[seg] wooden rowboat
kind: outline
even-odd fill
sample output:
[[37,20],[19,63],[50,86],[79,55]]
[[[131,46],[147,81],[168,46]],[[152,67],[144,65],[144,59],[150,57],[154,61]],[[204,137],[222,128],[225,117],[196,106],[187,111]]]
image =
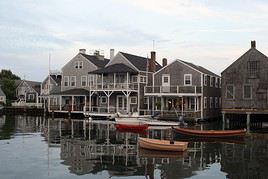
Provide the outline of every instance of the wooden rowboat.
[[182,152],[186,150],[187,150],[188,142],[182,142],[176,141],[172,142],[168,140],[166,140],[152,139],[139,137],[138,140],[139,147],[146,149],[162,151],[167,151]]
[[177,127],[173,127],[174,131],[178,132],[178,133],[190,136],[205,137],[219,138],[220,137],[241,137],[245,135],[246,133],[246,129],[236,130],[199,130],[189,129]]
[[146,130],[148,127],[148,125],[144,123],[139,122],[137,123],[116,123],[115,126],[117,130],[121,130],[140,131]]

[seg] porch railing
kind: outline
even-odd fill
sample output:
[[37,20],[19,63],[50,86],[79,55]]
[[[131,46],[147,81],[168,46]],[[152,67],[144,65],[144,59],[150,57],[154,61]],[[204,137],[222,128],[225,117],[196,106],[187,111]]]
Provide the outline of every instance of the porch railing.
[[152,93],[167,93],[184,94],[197,94],[202,92],[202,90],[201,86],[145,86],[145,93],[149,94]]
[[130,84],[124,83],[97,83],[90,86],[91,91],[92,90],[123,90],[121,89],[130,90],[138,90],[138,84],[136,83],[128,83]]

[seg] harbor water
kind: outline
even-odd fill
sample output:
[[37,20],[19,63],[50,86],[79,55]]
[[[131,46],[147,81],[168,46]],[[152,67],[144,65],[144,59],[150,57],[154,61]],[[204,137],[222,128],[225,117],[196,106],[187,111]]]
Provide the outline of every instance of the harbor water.
[[[86,178],[94,179],[111,178],[130,179],[134,178],[167,179],[183,178],[218,179],[230,178],[235,179],[254,178],[268,178],[268,135],[266,126],[264,124],[261,130],[250,131],[244,138],[234,139],[218,139],[210,140],[203,138],[186,138],[178,134],[172,133],[171,128],[165,127],[149,127],[149,129],[142,133],[120,132],[116,130],[112,121],[100,121],[57,119],[49,119],[42,117],[35,117],[23,115],[18,115],[14,116],[0,116],[0,179],[11,179],[18,178],[22,179],[65,178]],[[140,136],[151,138],[184,141],[188,141],[188,151],[179,153],[152,151],[140,149],[137,144],[137,138]],[[222,129],[222,124],[219,122],[196,124],[191,128],[202,129]]]

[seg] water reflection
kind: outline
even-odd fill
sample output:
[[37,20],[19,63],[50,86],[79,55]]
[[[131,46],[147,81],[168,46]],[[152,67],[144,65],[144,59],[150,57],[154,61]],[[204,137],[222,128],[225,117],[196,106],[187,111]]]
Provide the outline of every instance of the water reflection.
[[[176,153],[152,151],[141,149],[137,146],[137,140],[138,136],[162,139],[169,139],[173,136],[170,129],[164,128],[151,128],[145,133],[140,134],[138,133],[118,132],[114,127],[113,123],[99,121],[93,122],[85,120],[51,119],[46,119],[42,117],[16,116],[0,116],[0,139],[8,140],[23,135],[28,135],[34,133],[40,133],[47,145],[48,165],[50,165],[51,148],[59,150],[59,159],[60,165],[67,167],[70,173],[82,176],[92,175],[91,178],[103,171],[107,171],[107,177],[132,176],[152,178],[190,178],[196,176],[204,176],[216,178],[266,178],[268,175],[268,134],[250,134],[242,141],[225,140],[221,141],[208,141],[204,139],[186,138],[179,135],[174,135],[175,140],[185,140],[189,141],[189,146],[187,152],[181,153]],[[63,173],[61,177],[68,176],[68,173]],[[38,154],[38,152],[33,152],[33,154]]]

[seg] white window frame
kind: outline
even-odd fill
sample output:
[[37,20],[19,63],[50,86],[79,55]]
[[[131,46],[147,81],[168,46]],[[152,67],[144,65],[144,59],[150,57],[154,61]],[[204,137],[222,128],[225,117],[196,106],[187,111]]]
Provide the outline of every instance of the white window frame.
[[[101,96],[100,101],[101,104],[107,104],[107,96]],[[105,99],[105,101],[102,100]]]
[[[169,84],[170,86],[170,75],[168,74],[162,74],[162,85],[165,83],[165,84]],[[165,77],[166,78],[168,79],[168,82],[165,82]]]
[[219,98],[215,97],[215,105],[214,103],[216,109],[217,107],[218,109],[218,99]]
[[79,64],[79,69],[83,69],[83,61],[79,61],[78,66]]
[[140,75],[140,83],[146,83],[147,79],[146,80],[146,76],[142,75]]
[[215,77],[215,87],[218,88],[219,88],[219,78],[217,77]]
[[[252,85],[248,84],[244,84],[243,87],[243,99],[252,99]],[[250,97],[248,98],[245,97],[245,86],[249,86],[250,88]]]
[[138,81],[138,77],[139,76],[135,75],[130,78],[132,78],[132,82],[135,83],[139,82]]
[[[70,76],[70,87],[76,87],[76,76]],[[72,82],[74,82],[74,85],[72,85]],[[74,81],[71,80],[74,79]]]
[[[184,86],[192,86],[192,74],[184,74]],[[190,77],[190,84],[186,84],[186,77]]]
[[222,84],[221,83],[221,78],[219,78],[219,87],[220,89]]
[[[231,84],[227,84],[229,85],[226,85],[226,92],[225,96],[227,100],[231,100],[235,99],[235,86]],[[229,90],[227,90],[229,86],[232,86],[233,88],[233,98],[228,98],[228,93],[227,95],[228,91]]]
[[204,86],[207,86],[207,82],[208,78],[207,80],[207,75],[204,75]]
[[[69,82],[69,76],[64,76],[63,80],[64,78],[63,83],[64,88],[65,87],[69,87],[70,83]],[[65,85],[65,83],[66,81],[67,83],[67,85]],[[67,78],[67,81],[66,80]]]
[[210,97],[210,107],[212,110],[213,106],[213,97]]
[[213,84],[214,80],[212,80],[216,78],[212,76],[210,78],[210,87],[213,87],[214,86],[214,82]]
[[[81,76],[81,87],[87,87],[88,80],[86,75],[82,75],[84,76]],[[85,85],[83,85],[83,82],[85,82]],[[83,79],[84,77],[85,81]]]
[[[133,96],[131,97],[130,98],[130,104],[137,104],[137,96]],[[133,98],[135,100],[136,101],[132,102]]]
[[208,108],[207,107],[207,97],[204,97],[204,109]]

